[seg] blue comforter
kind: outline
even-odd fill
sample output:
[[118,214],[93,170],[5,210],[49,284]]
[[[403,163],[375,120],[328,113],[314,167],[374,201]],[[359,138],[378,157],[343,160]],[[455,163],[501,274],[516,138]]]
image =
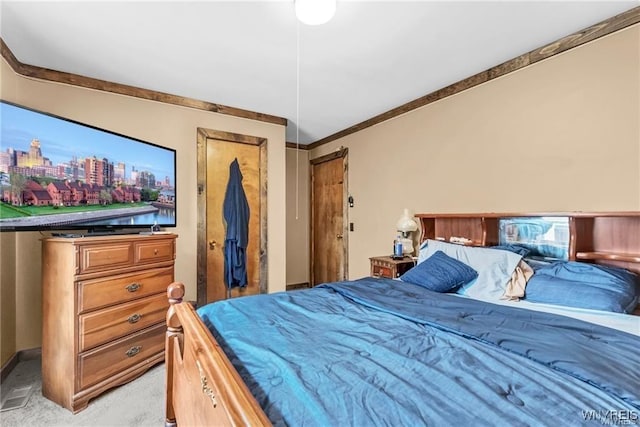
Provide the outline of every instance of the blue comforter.
[[578,425],[628,419],[640,423],[640,337],[565,317],[502,306],[430,291],[407,283],[385,279],[362,279],[357,281],[326,284],[309,290],[232,299],[201,307],[198,312],[243,378],[271,421],[277,425],[304,426],[386,425],[393,426],[443,425]]

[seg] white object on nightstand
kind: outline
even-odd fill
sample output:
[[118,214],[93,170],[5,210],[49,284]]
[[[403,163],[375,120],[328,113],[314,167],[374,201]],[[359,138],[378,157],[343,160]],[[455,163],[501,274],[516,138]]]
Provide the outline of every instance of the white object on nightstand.
[[414,251],[413,239],[412,241],[411,237],[411,233],[416,231],[418,228],[417,222],[414,219],[412,215],[410,215],[409,210],[405,208],[402,215],[396,224],[397,231],[401,232],[402,236],[401,240],[403,248],[403,255],[411,255]]

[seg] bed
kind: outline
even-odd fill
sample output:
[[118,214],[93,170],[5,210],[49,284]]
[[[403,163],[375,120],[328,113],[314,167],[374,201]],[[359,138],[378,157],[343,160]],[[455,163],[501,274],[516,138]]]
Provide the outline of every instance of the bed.
[[[640,214],[614,215],[616,221],[592,221],[605,215],[581,215],[591,227],[569,217],[568,260],[560,262],[541,262],[526,279],[532,299],[514,292],[512,298],[494,298],[496,290],[484,283],[502,283],[502,275],[514,281],[525,257],[499,243],[499,218],[517,215],[499,214],[464,216],[420,215],[424,243],[420,252],[421,262],[400,280],[369,278],[325,284],[308,290],[238,298],[197,308],[184,301],[184,284],[172,283],[167,291],[171,305],[167,317],[166,362],[166,425],[472,425],[582,425],[588,422],[640,424],[640,318],[627,313],[633,311],[638,297],[637,271],[640,264],[638,235]],[[623,231],[624,251],[605,251],[603,246],[602,227]],[[470,246],[447,244],[452,232],[458,237],[469,236]],[[580,260],[579,254],[600,254],[596,264]],[[575,297],[575,284],[589,297]],[[544,299],[551,294],[566,305]],[[450,225],[457,220],[468,228]],[[484,294],[473,287],[481,283]],[[585,229],[592,244],[585,243]]]

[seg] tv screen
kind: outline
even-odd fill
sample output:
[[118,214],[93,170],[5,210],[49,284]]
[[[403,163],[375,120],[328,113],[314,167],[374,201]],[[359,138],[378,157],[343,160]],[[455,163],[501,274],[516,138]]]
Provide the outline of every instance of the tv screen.
[[0,100],[0,231],[40,230],[82,230],[105,231],[131,229],[150,230],[152,226],[176,227],[176,151],[172,149]]

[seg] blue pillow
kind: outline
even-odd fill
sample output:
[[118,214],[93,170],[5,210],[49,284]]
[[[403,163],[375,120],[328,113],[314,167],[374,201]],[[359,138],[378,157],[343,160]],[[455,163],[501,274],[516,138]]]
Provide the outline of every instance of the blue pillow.
[[441,251],[436,251],[432,256],[406,272],[399,278],[403,281],[424,287],[435,292],[444,292],[453,291],[462,285],[475,279],[478,275],[475,270],[462,262],[455,259],[447,255]]
[[580,262],[570,261],[566,262],[556,262],[536,269],[535,273],[527,283],[525,297],[526,301],[623,313],[632,313],[638,302],[638,279],[635,274],[624,269]]

